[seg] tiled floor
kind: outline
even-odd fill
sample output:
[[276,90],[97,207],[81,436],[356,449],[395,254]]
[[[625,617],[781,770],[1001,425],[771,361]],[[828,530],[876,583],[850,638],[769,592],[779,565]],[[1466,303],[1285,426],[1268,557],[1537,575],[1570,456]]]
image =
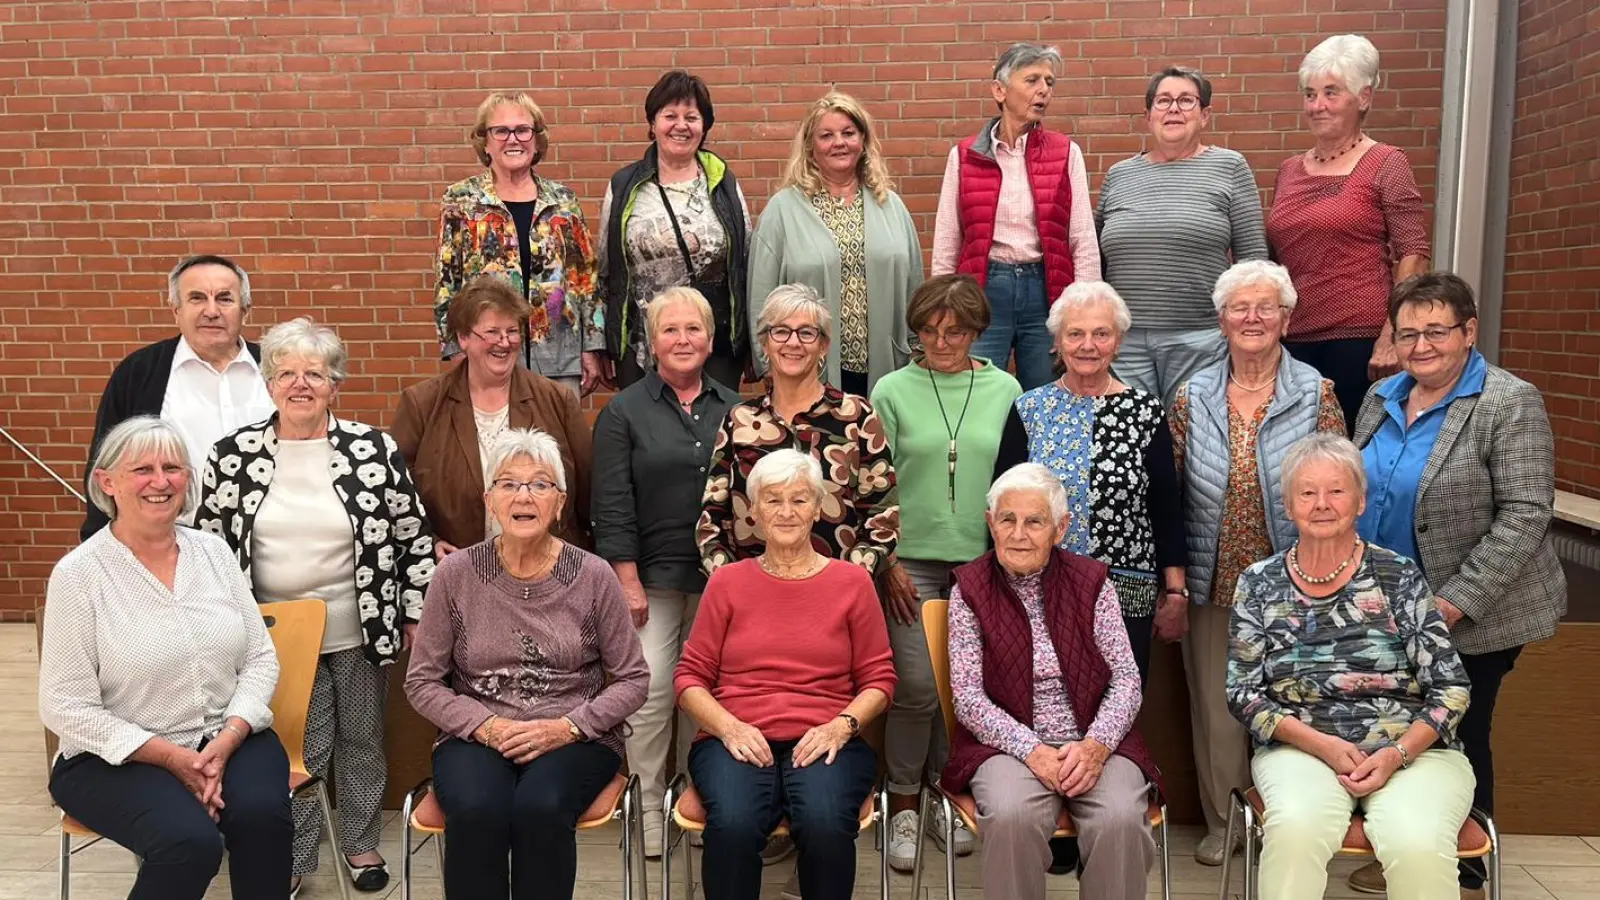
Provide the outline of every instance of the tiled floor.
[[[52,897],[56,888],[57,817],[45,789],[46,763],[36,709],[37,660],[33,625],[0,625],[0,900]],[[1600,900],[1600,837],[1506,836],[1503,900]],[[72,896],[78,900],[110,900],[125,897],[133,879],[134,857],[120,848],[104,842],[81,851],[73,859]],[[612,900],[621,896],[621,867],[617,851],[618,827],[580,834],[578,900]],[[1190,854],[1199,831],[1177,828],[1173,840],[1173,895],[1176,900],[1206,900],[1217,897],[1219,871],[1194,864]],[[400,840],[398,813],[389,813],[381,849],[397,878],[387,891],[355,897],[399,900]],[[415,900],[441,900],[442,894],[432,847],[416,855]],[[861,841],[857,899],[877,897],[877,861],[868,838]],[[957,862],[956,879],[963,897],[981,897],[976,855]],[[943,900],[943,856],[932,848],[922,900]],[[306,900],[331,900],[340,894],[330,875],[312,876],[300,896]],[[1357,861],[1334,861],[1326,897],[1360,897],[1345,886],[1343,877],[1357,865]],[[776,900],[791,868],[788,864],[768,868],[762,900]],[[1052,878],[1050,897],[1060,900],[1079,896],[1075,878]],[[894,900],[909,900],[910,878],[894,875],[891,889]],[[230,896],[225,877],[220,877],[206,897],[222,900]],[[651,865],[649,894],[659,898],[659,866]],[[1160,897],[1159,874],[1152,875],[1150,897]],[[329,871],[324,845],[324,872]],[[1237,873],[1232,894],[1237,897]]]

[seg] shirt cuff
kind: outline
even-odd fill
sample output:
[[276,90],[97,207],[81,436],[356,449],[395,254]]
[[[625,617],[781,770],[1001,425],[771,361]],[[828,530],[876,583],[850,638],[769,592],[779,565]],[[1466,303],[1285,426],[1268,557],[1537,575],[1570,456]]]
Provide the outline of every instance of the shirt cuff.
[[123,765],[132,754],[149,741],[157,736],[129,722],[118,726],[96,753],[110,765]]
[[235,695],[224,715],[224,720],[236,716],[244,720],[250,727],[253,734],[263,731],[273,726],[274,718],[270,706],[252,698],[246,698]]

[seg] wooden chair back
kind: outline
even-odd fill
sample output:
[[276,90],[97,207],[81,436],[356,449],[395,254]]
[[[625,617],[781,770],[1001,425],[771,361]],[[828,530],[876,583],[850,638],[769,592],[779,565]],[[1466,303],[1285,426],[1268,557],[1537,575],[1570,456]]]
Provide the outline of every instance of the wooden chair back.
[[947,735],[954,736],[956,727],[948,648],[948,613],[949,601],[944,599],[924,599],[921,606],[921,618]]
[[279,680],[271,703],[275,730],[289,758],[291,773],[306,774],[303,752],[311,692],[316,673],[326,621],[326,605],[320,598],[260,604],[260,610],[275,646],[280,666]]

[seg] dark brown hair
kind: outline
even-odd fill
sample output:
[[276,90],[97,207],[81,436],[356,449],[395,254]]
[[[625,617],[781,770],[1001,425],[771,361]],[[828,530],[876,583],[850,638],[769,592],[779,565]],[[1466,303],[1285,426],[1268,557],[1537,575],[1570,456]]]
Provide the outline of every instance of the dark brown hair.
[[1471,287],[1457,275],[1446,272],[1426,272],[1409,278],[1394,287],[1390,295],[1388,312],[1391,327],[1398,327],[1398,313],[1403,307],[1421,305],[1438,305],[1448,308],[1456,315],[1459,324],[1478,318],[1478,311]]
[[992,314],[989,303],[983,290],[972,276],[961,274],[947,274],[929,278],[913,293],[907,306],[906,319],[908,327],[914,333],[946,312],[950,313],[957,326],[979,334],[990,326]]
[[1212,104],[1213,89],[1210,81],[1198,69],[1176,66],[1167,66],[1152,77],[1148,85],[1145,97],[1145,109],[1148,113],[1152,108],[1160,83],[1167,78],[1184,78],[1194,85],[1201,109],[1208,109]]
[[665,107],[682,102],[692,102],[700,113],[703,120],[703,128],[700,144],[702,148],[713,127],[715,119],[713,106],[708,87],[700,77],[679,68],[667,72],[660,77],[647,95],[644,106],[644,110],[651,140],[655,139],[653,128],[654,117]]
[[474,329],[484,313],[492,309],[513,318],[520,324],[527,321],[531,313],[531,306],[519,291],[504,277],[494,274],[484,274],[474,278],[450,300],[446,315],[446,324],[450,333],[458,338]]

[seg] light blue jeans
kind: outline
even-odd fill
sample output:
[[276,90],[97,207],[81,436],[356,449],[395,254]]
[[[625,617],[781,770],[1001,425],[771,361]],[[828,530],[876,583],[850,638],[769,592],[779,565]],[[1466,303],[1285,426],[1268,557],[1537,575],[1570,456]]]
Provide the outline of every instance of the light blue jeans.
[[989,360],[1000,369],[1007,369],[1014,347],[1016,355],[1016,375],[1024,391],[1049,383],[1054,377],[1053,341],[1046,324],[1049,306],[1043,263],[1015,265],[990,261],[987,270],[985,292],[991,307],[991,324],[972,345],[971,355]]

